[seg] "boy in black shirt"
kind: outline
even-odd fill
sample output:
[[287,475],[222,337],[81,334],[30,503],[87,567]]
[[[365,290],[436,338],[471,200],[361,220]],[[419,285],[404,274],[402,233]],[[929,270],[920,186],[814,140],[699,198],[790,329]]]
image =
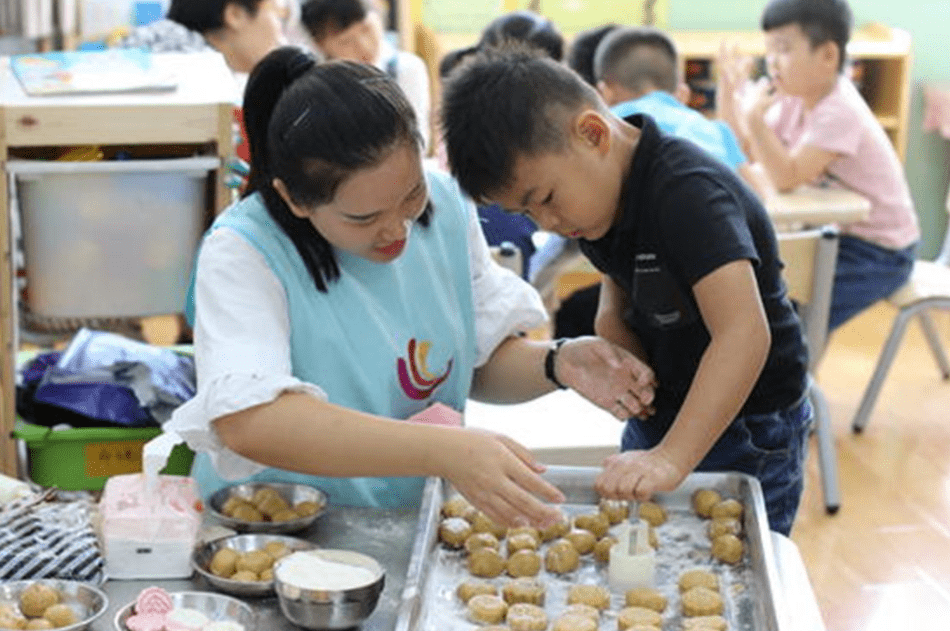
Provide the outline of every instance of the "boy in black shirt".
[[523,48],[479,53],[451,77],[444,96],[443,117],[449,160],[462,187],[475,199],[496,202],[509,211],[526,213],[543,229],[580,240],[581,249],[604,275],[595,328],[598,334],[630,350],[654,372],[656,386],[652,397],[630,392],[618,396],[615,416],[629,419],[622,440],[623,452],[608,458],[596,486],[604,497],[648,499],[653,493],[674,490],[692,470],[738,470],[758,477],[763,487],[771,528],[788,535],[802,492],[805,445],[813,413],[806,397],[806,351],[799,323],[785,291],[773,228],[762,204],[734,173],[690,143],[662,134],[649,117],[639,115],[623,120],[611,114],[593,89],[576,74]]

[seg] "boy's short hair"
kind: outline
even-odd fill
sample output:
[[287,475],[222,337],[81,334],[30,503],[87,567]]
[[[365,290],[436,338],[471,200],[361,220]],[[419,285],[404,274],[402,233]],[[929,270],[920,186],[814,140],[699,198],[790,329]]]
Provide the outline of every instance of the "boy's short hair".
[[597,49],[594,60],[594,73],[597,80],[618,84],[639,95],[658,88],[671,93],[676,91],[679,73],[677,68],[678,57],[675,45],[669,36],[661,30],[650,27],[625,27],[616,29],[606,36]]
[[452,171],[463,189],[473,198],[480,201],[506,189],[510,182],[517,158],[563,149],[568,143],[566,125],[571,116],[585,106],[606,112],[595,90],[570,69],[537,50],[522,44],[482,50],[463,62],[448,80],[443,97],[442,119],[448,156]]
[[313,39],[318,42],[329,36],[344,30],[353,24],[362,21],[373,8],[368,0],[306,0],[301,6],[300,20]]
[[761,20],[761,28],[766,31],[797,23],[814,48],[828,41],[835,43],[839,51],[839,71],[844,67],[847,44],[850,38],[853,16],[848,3],[844,0],[771,0],[764,9]]
[[549,19],[531,11],[511,11],[493,20],[483,29],[478,45],[479,48],[498,47],[512,40],[523,42],[543,50],[554,60],[561,61],[563,57],[564,41],[563,35],[554,23]]
[[224,27],[224,15],[226,7],[232,3],[242,7],[251,15],[256,15],[260,4],[264,0],[172,0],[166,15],[167,19],[178,23],[193,31],[204,33]]
[[592,86],[596,86],[597,81],[594,74],[594,57],[599,44],[611,32],[620,26],[613,22],[578,33],[574,38],[569,49],[566,61],[569,67],[579,74],[582,78]]

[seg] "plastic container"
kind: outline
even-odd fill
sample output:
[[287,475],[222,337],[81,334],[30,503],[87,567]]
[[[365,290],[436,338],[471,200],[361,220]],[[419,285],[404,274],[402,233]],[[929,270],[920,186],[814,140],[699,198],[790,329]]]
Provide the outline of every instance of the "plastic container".
[[[28,451],[29,475],[33,482],[45,487],[55,487],[66,490],[102,490],[109,476],[142,472],[142,448],[145,443],[162,433],[160,428],[80,428],[65,430],[55,430],[19,420],[14,428],[13,437],[22,441]],[[172,475],[189,475],[194,453],[183,443],[174,448],[162,473]]]
[[10,160],[6,167],[15,177],[22,220],[29,309],[38,316],[75,318],[88,317],[122,317],[180,313],[205,215],[208,173],[220,166],[216,156],[172,159],[74,162]]

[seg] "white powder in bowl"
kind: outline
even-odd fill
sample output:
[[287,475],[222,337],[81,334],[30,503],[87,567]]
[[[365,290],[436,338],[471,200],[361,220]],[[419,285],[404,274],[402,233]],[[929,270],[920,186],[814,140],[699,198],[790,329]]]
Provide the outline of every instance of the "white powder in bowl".
[[326,558],[321,551],[304,551],[294,553],[284,558],[276,568],[276,578],[283,583],[303,589],[316,590],[343,590],[361,587],[371,583],[378,577],[378,572],[362,566]]

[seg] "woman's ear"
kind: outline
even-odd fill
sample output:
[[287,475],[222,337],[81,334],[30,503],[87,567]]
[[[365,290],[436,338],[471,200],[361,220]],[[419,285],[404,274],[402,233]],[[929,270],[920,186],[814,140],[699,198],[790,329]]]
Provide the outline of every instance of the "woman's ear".
[[610,127],[608,122],[602,114],[592,109],[586,109],[577,116],[574,127],[574,133],[580,138],[583,143],[596,149],[602,154],[606,154],[610,146]]
[[310,213],[293,202],[283,181],[276,177],[271,181],[274,188],[291,211],[294,216],[303,219],[309,217]]

